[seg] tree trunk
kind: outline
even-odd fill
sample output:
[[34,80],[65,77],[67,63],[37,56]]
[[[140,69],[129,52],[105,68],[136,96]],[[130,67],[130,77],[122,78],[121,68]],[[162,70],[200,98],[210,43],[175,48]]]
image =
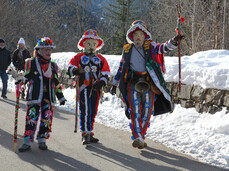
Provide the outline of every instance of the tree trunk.
[[123,31],[122,35],[123,34],[123,38],[122,43],[124,46],[125,42],[125,36],[124,35],[126,34],[125,31],[125,25],[126,15],[125,17],[126,5],[125,0],[123,0],[123,4],[121,5],[123,5],[122,9],[123,7],[122,15],[123,19],[122,20],[123,24],[122,22]]
[[226,18],[226,0],[224,0],[224,7],[223,20],[223,32],[222,45],[222,49],[226,48],[225,47],[225,32]]
[[192,21],[192,53],[195,53],[196,49],[195,48],[195,30],[196,20],[195,22],[196,9],[197,5],[196,7],[197,3],[196,0],[194,0],[193,8]]
[[215,49],[218,49],[219,42],[218,37],[218,14],[219,4],[218,0],[215,0],[215,4],[216,2],[215,7],[216,5],[215,12]]
[[79,27],[78,26],[79,32],[78,30],[78,35],[82,33],[83,32],[79,29],[81,28],[80,15],[79,3],[78,0],[76,0],[76,8],[77,22],[78,20],[77,24]]
[[82,32],[84,28],[85,18],[85,13],[87,2],[87,0],[84,0],[83,12],[82,16],[81,27]]

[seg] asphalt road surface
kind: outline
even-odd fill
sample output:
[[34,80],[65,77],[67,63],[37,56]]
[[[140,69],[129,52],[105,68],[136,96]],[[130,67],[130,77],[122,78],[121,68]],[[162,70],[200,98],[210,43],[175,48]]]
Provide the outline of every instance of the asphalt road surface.
[[[160,144],[147,139],[148,147],[141,150],[133,148],[131,144],[130,132],[121,131],[99,124],[95,124],[94,128],[94,132],[100,143],[86,147],[82,145],[80,132],[74,134],[74,114],[69,112],[61,111],[56,108],[54,110],[54,116],[51,135],[49,140],[47,140],[48,150],[44,151],[38,149],[38,145],[36,139],[33,144],[30,151],[22,153],[18,152],[14,153],[14,145],[13,141],[14,127],[15,103],[15,93],[8,92],[8,100],[0,99],[0,171],[35,171],[40,170],[44,171],[55,170],[66,171],[73,170],[88,171],[92,170],[113,171],[138,170],[141,171],[147,170],[148,171],[186,171],[190,170],[195,171],[219,171],[224,169],[218,168],[204,164],[186,155],[179,153]],[[22,136],[24,132],[26,107],[25,101],[20,99],[20,105],[18,121],[18,148],[23,144]]]

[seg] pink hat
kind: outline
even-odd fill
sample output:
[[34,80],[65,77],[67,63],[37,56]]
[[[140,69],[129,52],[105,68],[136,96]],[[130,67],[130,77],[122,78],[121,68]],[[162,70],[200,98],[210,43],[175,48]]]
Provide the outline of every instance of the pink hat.
[[96,30],[90,29],[86,31],[85,31],[81,39],[79,40],[78,45],[79,50],[83,50],[85,48],[84,43],[87,39],[93,39],[98,41],[98,46],[97,44],[96,50],[98,50],[102,48],[104,44],[103,40],[101,40],[103,39],[99,37]]

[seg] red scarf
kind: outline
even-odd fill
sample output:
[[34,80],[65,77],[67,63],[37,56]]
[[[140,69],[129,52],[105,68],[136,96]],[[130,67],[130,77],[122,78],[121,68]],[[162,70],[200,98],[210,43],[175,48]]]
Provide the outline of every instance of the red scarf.
[[[40,64],[41,68],[43,72],[43,73],[46,72],[48,70],[49,66],[50,64],[51,66],[51,59],[47,60],[46,60],[41,57],[39,57],[38,60]],[[52,79],[52,76],[51,77]],[[43,75],[44,75],[44,74],[43,74]]]

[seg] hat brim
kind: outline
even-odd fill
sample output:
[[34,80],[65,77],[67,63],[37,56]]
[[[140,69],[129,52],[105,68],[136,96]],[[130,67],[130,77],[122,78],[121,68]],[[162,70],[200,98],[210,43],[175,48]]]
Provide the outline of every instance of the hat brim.
[[151,34],[144,26],[140,24],[136,24],[127,31],[126,38],[128,43],[134,43],[133,38],[133,33],[138,30],[140,30],[144,32],[145,36],[145,40],[151,40],[152,38],[151,39]]
[[45,45],[47,46],[36,46],[35,45],[34,50],[37,49],[50,47],[54,49],[55,48],[57,47],[54,45],[49,45],[51,46]]
[[98,41],[98,46],[97,44],[96,50],[100,50],[104,45],[103,39],[97,36],[92,36],[86,35],[88,36],[82,36],[82,37],[79,41],[77,46],[79,50],[81,50],[85,49],[85,47],[84,42],[89,39],[93,39]]

